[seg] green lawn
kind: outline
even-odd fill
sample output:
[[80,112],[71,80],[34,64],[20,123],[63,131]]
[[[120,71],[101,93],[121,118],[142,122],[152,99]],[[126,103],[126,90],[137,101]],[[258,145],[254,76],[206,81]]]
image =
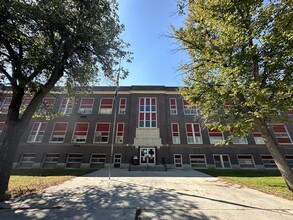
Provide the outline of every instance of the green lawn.
[[48,187],[59,184],[74,177],[83,175],[95,171],[92,169],[18,169],[13,171],[10,180],[8,189],[7,194],[7,198],[12,197],[16,197],[25,194],[40,191]]
[[293,193],[287,189],[287,187],[278,170],[238,170],[234,169],[230,170],[208,169],[206,170],[199,170],[212,176],[218,177],[223,180],[227,182],[234,183],[264,192],[275,195],[279,197],[285,198],[293,201]]

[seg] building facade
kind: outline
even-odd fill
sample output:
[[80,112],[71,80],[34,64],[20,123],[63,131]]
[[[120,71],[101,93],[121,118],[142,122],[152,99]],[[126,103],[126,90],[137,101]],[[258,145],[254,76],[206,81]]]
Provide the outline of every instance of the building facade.
[[[97,168],[109,166],[112,146],[114,150],[113,164],[115,168],[126,167],[136,159],[136,163],[141,165],[153,166],[165,163],[170,168],[190,168],[194,169],[207,168],[213,168],[276,169],[275,164],[265,145],[260,133],[256,131],[244,139],[235,138],[229,146],[214,146],[217,141],[222,140],[229,135],[229,132],[222,132],[206,128],[200,119],[198,109],[189,107],[178,91],[178,87],[152,86],[131,86],[127,87],[120,87],[118,94],[114,100],[115,87],[95,87],[86,94],[79,94],[73,99],[68,98],[61,90],[56,90],[50,93],[43,101],[38,112],[45,115],[48,110],[61,114],[50,120],[43,117],[33,118],[24,133],[14,163],[14,168],[53,168],[57,167],[74,168],[84,167]],[[293,125],[277,123],[273,125],[273,129],[288,163],[293,169]],[[7,111],[11,98],[8,93],[1,98],[0,133],[4,127]],[[26,96],[23,101],[23,108],[28,105],[31,98]],[[116,123],[113,121],[116,110]],[[292,117],[291,110],[288,117]]]

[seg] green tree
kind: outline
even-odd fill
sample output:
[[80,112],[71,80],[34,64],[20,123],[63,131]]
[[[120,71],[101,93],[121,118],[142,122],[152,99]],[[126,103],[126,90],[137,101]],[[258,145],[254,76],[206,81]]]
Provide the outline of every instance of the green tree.
[[[88,85],[97,79],[106,77],[112,80],[115,76],[115,70],[121,59],[131,62],[131,53],[126,50],[128,46],[119,35],[124,31],[124,27],[120,24],[117,12],[118,5],[107,0],[0,0],[0,84],[7,86],[12,93],[12,97],[7,116],[6,125],[1,135],[0,158],[0,198],[4,196],[7,189],[13,162],[22,134],[42,100],[48,92],[61,82],[69,88]],[[32,96],[32,100],[23,113],[20,112],[23,98],[26,94]],[[122,72],[121,77],[127,77],[127,71],[119,68]]]
[[265,141],[266,145],[283,177],[289,189],[293,192],[293,174],[285,159],[272,130],[272,122],[288,122],[287,110],[293,107],[293,98],[292,94],[293,78],[292,72],[293,18],[292,1],[278,0],[267,1],[257,0],[183,0],[179,2],[181,13],[188,13],[184,26],[176,30],[173,26],[173,35],[189,53],[190,63],[185,63],[180,67],[184,74],[184,82],[186,87],[181,90],[183,95],[191,104],[200,108],[203,121],[208,127],[225,131],[230,131],[234,137],[245,137],[255,129],[260,131]]

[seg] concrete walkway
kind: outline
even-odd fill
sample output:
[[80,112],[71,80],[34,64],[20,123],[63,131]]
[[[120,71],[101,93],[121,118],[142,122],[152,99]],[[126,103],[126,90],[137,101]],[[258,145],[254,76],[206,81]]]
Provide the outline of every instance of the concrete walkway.
[[103,169],[81,177],[75,178],[60,185],[48,188],[44,192],[28,196],[24,196],[4,203],[0,203],[0,219],[6,220],[13,219],[48,219],[53,220],[74,219],[79,220],[83,219],[90,220],[96,219],[100,220],[123,219],[127,220],[144,219],[173,219],[177,220],[194,219],[235,219],[240,220],[255,219],[268,219],[279,220],[293,219],[293,202],[260,192],[235,185],[228,184],[217,179],[196,171],[190,170],[170,170],[166,172],[162,171],[153,172],[149,171],[135,171],[131,172],[121,169],[116,169],[112,170],[112,176],[110,180],[108,178],[108,169]]

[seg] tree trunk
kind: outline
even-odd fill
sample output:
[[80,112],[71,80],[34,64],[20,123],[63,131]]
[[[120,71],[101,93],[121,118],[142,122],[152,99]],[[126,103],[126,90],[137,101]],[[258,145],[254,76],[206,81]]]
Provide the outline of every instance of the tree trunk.
[[263,137],[265,140],[266,145],[278,168],[289,190],[293,192],[293,173],[291,169],[287,163],[285,158],[279,147],[278,141],[277,140],[274,135],[272,130],[268,128],[267,124],[264,119],[255,118],[254,122],[257,128],[261,133]]

